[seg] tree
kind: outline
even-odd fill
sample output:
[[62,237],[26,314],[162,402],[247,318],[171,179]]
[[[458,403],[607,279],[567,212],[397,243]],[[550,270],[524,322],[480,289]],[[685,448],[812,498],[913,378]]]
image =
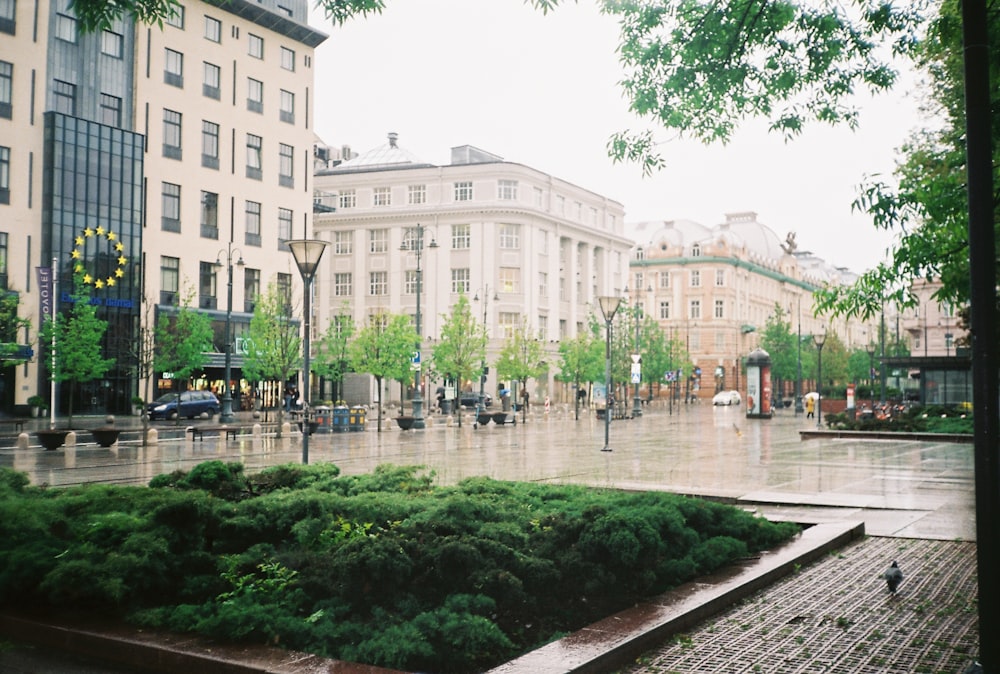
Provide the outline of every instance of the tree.
[[502,380],[511,379],[520,383],[522,393],[527,390],[527,379],[536,378],[545,372],[542,349],[540,341],[533,337],[528,326],[527,321],[523,319],[520,325],[516,327],[502,345],[496,364],[498,377]]
[[[462,292],[441,326],[440,339],[432,348],[433,366],[437,372],[457,381],[470,380],[482,374],[481,369],[485,359],[488,340],[485,326],[476,320],[471,311],[471,306],[466,295]],[[461,414],[459,414],[459,426],[461,426]]]
[[344,400],[343,381],[345,375],[349,370],[348,352],[350,342],[357,330],[353,318],[348,311],[349,308],[345,302],[340,311],[329,324],[325,332],[316,345],[316,353],[311,362],[313,370],[318,374],[330,380],[335,384],[334,402]]
[[641,326],[641,333],[642,375],[648,386],[648,400],[652,399],[654,382],[659,393],[667,371],[671,369],[669,345],[669,341],[666,334],[655,319],[647,315],[643,319]]
[[[90,297],[85,291],[86,285],[74,276],[73,283],[72,308],[67,314],[55,314],[55,319],[50,318],[43,324],[39,340],[46,345],[46,361],[51,376],[58,382],[87,383],[104,375],[113,364],[113,359],[103,357],[103,343],[108,323],[98,318],[96,306],[90,303]],[[72,428],[73,406],[75,386],[69,386],[67,411],[68,427]],[[56,345],[55,352],[50,348],[54,331]]]
[[798,352],[796,346],[796,336],[792,333],[790,320],[788,312],[779,305],[775,303],[774,312],[767,317],[760,341],[760,347],[769,354],[771,361],[771,378],[778,383],[773,388],[781,397],[782,382],[793,381],[797,378],[798,362]]
[[[249,380],[278,382],[283,390],[293,373],[301,367],[302,342],[299,323],[291,319],[294,313],[287,291],[272,280],[268,285],[265,293],[255,304],[247,337],[248,348],[244,360],[244,372]],[[281,437],[284,407],[278,404],[278,424],[277,437]]]
[[172,389],[178,393],[179,382],[187,382],[190,376],[203,369],[206,359],[206,353],[212,349],[213,335],[210,318],[206,315],[191,309],[191,300],[194,294],[192,290],[188,290],[183,296],[176,312],[172,314],[161,314],[155,329],[155,343],[154,366],[157,371],[172,373]]
[[554,376],[557,380],[574,384],[575,397],[575,419],[579,420],[580,395],[581,383],[589,383],[600,380],[603,376],[604,366],[604,343],[591,331],[581,331],[572,340],[562,340],[559,346],[560,359],[559,372]]
[[380,313],[369,317],[368,323],[359,331],[349,347],[349,361],[353,371],[370,373],[376,380],[378,391],[378,432],[382,430],[382,384],[384,379],[402,381],[409,376],[413,346],[417,340],[416,332],[408,316],[397,314]]

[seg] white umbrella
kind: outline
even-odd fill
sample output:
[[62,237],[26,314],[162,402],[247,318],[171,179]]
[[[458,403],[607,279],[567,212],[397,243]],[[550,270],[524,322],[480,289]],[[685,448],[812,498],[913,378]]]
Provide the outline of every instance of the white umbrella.
[[819,398],[819,396],[818,392],[813,391],[813,392],[806,393],[803,397],[806,399],[810,399],[810,398],[814,399],[814,400]]

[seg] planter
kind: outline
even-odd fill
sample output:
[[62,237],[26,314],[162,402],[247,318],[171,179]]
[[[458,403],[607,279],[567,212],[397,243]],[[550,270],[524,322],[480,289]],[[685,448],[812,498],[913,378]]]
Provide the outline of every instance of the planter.
[[505,424],[508,418],[508,412],[496,412],[492,414],[492,419],[497,425],[501,425]]
[[395,419],[398,425],[401,430],[410,430],[414,423],[414,417],[410,416],[400,416]]
[[68,429],[64,430],[56,429],[46,429],[35,431],[37,437],[44,448],[49,451],[54,450],[62,446],[65,442],[66,437],[70,431]]
[[97,444],[104,448],[110,447],[118,441],[121,430],[116,428],[105,427],[90,430],[90,432]]
[[492,414],[486,413],[480,413],[477,417],[477,422],[481,425],[485,425],[489,423],[493,418]]

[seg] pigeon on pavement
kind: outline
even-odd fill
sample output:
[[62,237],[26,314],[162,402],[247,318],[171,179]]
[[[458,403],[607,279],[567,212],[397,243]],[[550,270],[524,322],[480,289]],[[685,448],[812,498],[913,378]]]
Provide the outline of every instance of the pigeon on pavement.
[[896,561],[893,561],[890,567],[883,575],[886,581],[890,593],[894,595],[903,578],[903,574],[899,568]]

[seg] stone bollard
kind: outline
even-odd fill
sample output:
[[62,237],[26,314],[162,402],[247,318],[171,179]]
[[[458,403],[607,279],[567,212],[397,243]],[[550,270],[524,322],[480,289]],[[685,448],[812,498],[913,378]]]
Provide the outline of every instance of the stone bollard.
[[16,445],[16,449],[29,449],[29,434],[24,432],[20,432],[17,438]]
[[77,439],[75,431],[71,430],[67,435],[64,444],[66,446],[75,446]]
[[291,434],[291,426],[289,422],[286,421],[282,423],[281,430],[283,436],[287,436]]
[[146,435],[147,444],[158,444],[158,430],[155,428],[149,428]]
[[253,424],[252,429],[252,435],[256,438],[260,438],[262,435],[262,424],[258,422]]

